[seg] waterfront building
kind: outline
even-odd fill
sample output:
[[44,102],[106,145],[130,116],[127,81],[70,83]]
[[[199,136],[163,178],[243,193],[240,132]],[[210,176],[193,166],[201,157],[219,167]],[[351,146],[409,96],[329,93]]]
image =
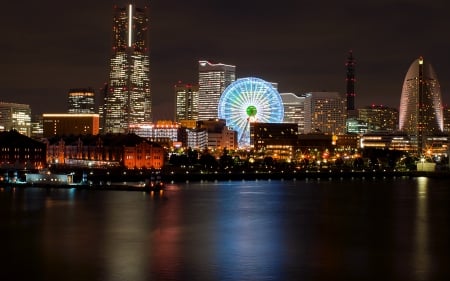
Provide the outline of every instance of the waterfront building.
[[226,126],[226,121],[222,119],[216,119],[204,120],[198,121],[198,128],[205,129],[207,130],[207,137],[208,141],[207,146],[209,150],[222,150],[225,148],[229,150],[234,150],[238,148],[237,137],[237,132],[230,129]]
[[368,123],[362,120],[354,118],[348,118],[346,121],[346,123],[347,133],[354,134],[363,134],[368,132],[369,131],[369,127]]
[[6,131],[15,130],[21,134],[31,137],[31,109],[28,104],[24,104],[5,102],[0,102],[0,125],[1,131]]
[[214,119],[218,117],[218,110],[219,100],[226,87],[235,81],[235,72],[236,66],[219,63],[213,63],[203,60],[199,60],[199,79],[198,102],[198,119],[203,120]]
[[280,93],[280,94],[284,108],[284,123],[294,123],[298,124],[298,129],[299,133],[304,133],[305,120],[304,122],[305,113],[304,109],[305,97],[292,93]]
[[103,135],[74,135],[59,137],[48,138],[47,160],[49,164],[68,166],[98,168],[119,167],[130,169],[146,169],[153,168],[158,169],[162,168],[164,164],[165,154],[164,148],[160,145],[140,137],[135,134],[107,134]]
[[108,92],[106,96],[103,115],[105,119],[105,123],[104,132],[121,133],[126,132],[131,124],[136,124],[150,122],[152,117],[149,69],[149,42],[148,38],[149,28],[149,23],[147,7],[139,8],[131,4],[126,7],[114,6],[112,53],[110,63],[110,74],[108,88]]
[[[38,169],[46,167],[46,144],[42,142],[32,139],[23,134],[20,134],[16,129],[4,132],[0,132],[0,169],[6,169],[4,170],[13,169],[19,170],[26,169]],[[1,178],[5,177],[4,175],[0,175]]]
[[141,137],[154,142],[162,144],[162,143],[171,145],[173,142],[177,142],[180,128],[180,124],[176,123],[172,121],[166,121],[162,120],[155,123],[157,124],[151,123],[135,124],[131,125],[129,131],[132,132]]
[[426,144],[425,140],[427,136],[438,135],[442,133],[444,128],[443,115],[443,107],[440,86],[437,76],[431,64],[422,57],[418,57],[410,66],[405,77],[401,94],[399,116],[399,130],[406,133],[416,139],[416,150],[419,155],[423,153],[426,148]]
[[52,136],[73,135],[97,135],[99,132],[99,114],[43,114],[43,137],[47,138]]
[[392,132],[396,131],[398,123],[398,109],[380,105],[370,105],[372,106],[367,106],[358,110],[358,119],[363,121],[367,123],[369,131],[385,131]]
[[68,95],[68,113],[79,113],[84,114],[82,113],[92,114],[96,113],[95,110],[95,93],[93,89],[89,88],[78,88],[76,89],[70,89]]
[[194,150],[202,150],[207,149],[208,141],[208,134],[207,129],[203,128],[197,128],[193,129],[185,129],[186,131],[186,147],[190,148]]
[[450,134],[450,108],[449,106],[445,106],[443,109],[444,123],[444,133],[449,134]]
[[310,92],[305,94],[305,127],[304,132],[305,134],[319,132],[327,134],[344,134],[346,131],[346,100],[344,96],[337,92]]
[[295,123],[270,123],[250,122],[250,143],[256,152],[262,152],[265,156],[269,156],[277,160],[285,160],[289,162],[294,158],[294,154],[297,148],[298,142],[298,125]]
[[198,109],[199,111],[198,102],[198,98],[199,85],[184,84],[180,82],[174,86],[176,108],[175,109],[176,116],[175,120],[178,122],[185,120],[198,120]]
[[37,115],[33,115],[31,119],[31,137],[38,139],[43,137],[43,118],[42,114],[35,114]]

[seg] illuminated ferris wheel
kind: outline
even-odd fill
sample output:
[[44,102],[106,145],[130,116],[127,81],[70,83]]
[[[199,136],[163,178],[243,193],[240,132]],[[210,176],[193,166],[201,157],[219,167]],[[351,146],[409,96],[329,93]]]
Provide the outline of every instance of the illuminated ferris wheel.
[[271,83],[258,78],[250,77],[248,78],[242,78],[237,80],[228,86],[223,93],[219,101],[218,114],[220,119],[225,119],[228,126],[233,130],[237,131],[238,136],[239,147],[250,146],[250,122],[273,123],[282,123],[284,115],[284,107],[280,95]]

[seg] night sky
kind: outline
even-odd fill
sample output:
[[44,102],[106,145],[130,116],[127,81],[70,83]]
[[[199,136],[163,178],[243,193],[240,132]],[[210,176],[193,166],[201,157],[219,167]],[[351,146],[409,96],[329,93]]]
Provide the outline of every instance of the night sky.
[[[356,106],[361,107],[375,103],[398,108],[403,80],[410,64],[421,55],[432,64],[440,82],[444,103],[450,103],[450,2],[443,0],[418,1],[412,0],[306,1],[202,0],[146,1],[150,8],[150,61],[154,119],[173,119],[174,106],[173,85],[178,81],[198,83],[198,60],[202,59],[236,65],[237,77],[255,76],[279,84],[279,92],[337,91],[345,94],[346,63],[348,51],[352,49],[356,62]],[[7,1],[2,4],[0,52],[1,56],[0,101],[31,104],[33,114],[66,112],[67,93],[70,88],[90,87],[99,90],[108,79],[113,6],[127,1],[89,0],[67,1],[43,0],[39,1]]]

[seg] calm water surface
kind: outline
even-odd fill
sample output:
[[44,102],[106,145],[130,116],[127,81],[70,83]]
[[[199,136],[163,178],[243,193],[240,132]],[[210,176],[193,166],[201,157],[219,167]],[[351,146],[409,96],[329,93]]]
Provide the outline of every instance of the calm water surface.
[[30,188],[22,189],[0,188],[0,280],[282,280],[450,280],[450,179],[398,178],[381,180],[261,181],[172,184],[160,196],[140,192],[68,190]]

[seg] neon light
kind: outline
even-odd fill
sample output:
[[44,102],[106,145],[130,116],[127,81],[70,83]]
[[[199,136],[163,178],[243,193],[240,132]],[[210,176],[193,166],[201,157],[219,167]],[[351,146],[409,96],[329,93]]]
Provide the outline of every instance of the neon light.
[[132,10],[132,4],[130,4],[129,7],[129,22],[128,39],[128,47],[131,47],[132,41],[132,15],[133,17]]

